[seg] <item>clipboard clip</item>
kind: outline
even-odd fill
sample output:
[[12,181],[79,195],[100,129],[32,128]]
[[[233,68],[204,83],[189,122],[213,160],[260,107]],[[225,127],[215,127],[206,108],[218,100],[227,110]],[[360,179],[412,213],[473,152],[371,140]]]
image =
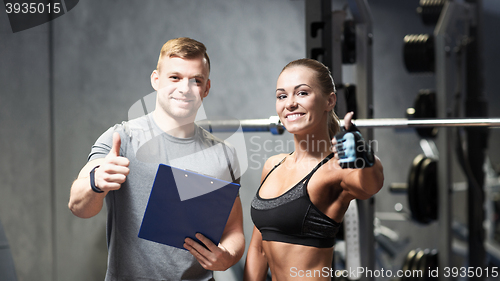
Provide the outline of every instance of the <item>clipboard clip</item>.
[[[202,173],[188,169],[183,169],[183,170],[193,173],[205,176],[211,178],[219,179],[220,180],[219,178],[213,177],[213,176]],[[211,184],[213,184],[213,181],[211,181]],[[187,178],[187,173],[186,176]]]

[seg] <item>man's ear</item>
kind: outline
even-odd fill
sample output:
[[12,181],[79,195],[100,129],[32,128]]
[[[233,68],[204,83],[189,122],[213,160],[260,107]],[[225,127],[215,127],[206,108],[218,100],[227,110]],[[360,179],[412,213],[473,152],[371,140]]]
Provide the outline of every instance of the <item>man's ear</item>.
[[331,92],[328,98],[327,103],[327,111],[330,111],[335,107],[337,98],[336,99],[336,94],[333,92]]
[[202,95],[202,98],[204,98],[208,96],[211,85],[211,80],[209,79],[208,78],[205,91]]
[[151,84],[153,88],[157,91],[158,91],[159,87],[159,74],[158,70],[155,69],[152,73],[151,76]]

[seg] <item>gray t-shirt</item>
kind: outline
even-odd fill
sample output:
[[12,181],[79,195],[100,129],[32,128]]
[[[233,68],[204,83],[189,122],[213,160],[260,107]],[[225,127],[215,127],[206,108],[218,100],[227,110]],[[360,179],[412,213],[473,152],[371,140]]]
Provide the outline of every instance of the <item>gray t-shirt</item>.
[[130,172],[126,180],[119,190],[109,192],[105,198],[108,212],[107,225],[108,265],[106,280],[212,280],[212,272],[204,269],[199,263],[188,251],[138,238],[138,234],[159,164],[166,164],[179,168],[193,171],[228,181],[233,181],[232,170],[235,180],[239,182],[240,172],[235,149],[196,125],[195,134],[190,138],[176,138],[162,131],[154,121],[151,114],[139,118],[113,126],[100,136],[94,145],[89,156],[89,160],[105,157],[109,152],[112,145],[112,138],[113,132],[118,132],[121,138],[120,155],[128,158],[130,162]]

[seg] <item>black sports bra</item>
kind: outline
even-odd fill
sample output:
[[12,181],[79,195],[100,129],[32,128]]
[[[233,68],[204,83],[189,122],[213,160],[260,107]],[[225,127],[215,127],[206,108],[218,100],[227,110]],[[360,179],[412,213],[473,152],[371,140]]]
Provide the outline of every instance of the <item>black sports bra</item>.
[[328,248],[333,246],[335,242],[335,236],[339,229],[340,224],[321,212],[311,201],[307,192],[307,184],[312,176],[322,165],[330,160],[334,156],[333,152],[324,159],[307,175],[298,183],[283,194],[275,198],[267,199],[261,198],[259,194],[260,189],[267,178],[285,159],[276,165],[266,176],[260,186],[251,204],[251,216],[255,226],[259,229],[262,235],[262,239],[268,241],[275,241],[324,248]]

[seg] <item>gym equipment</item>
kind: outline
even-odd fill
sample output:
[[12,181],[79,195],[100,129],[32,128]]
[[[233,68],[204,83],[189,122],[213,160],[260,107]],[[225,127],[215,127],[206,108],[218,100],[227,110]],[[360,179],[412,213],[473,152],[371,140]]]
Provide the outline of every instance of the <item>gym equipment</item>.
[[[454,118],[419,119],[397,118],[379,118],[375,119],[363,119],[351,120],[359,129],[368,128],[403,128],[418,127],[422,128],[429,127],[485,127],[495,128],[500,127],[500,118]],[[210,132],[233,132],[241,127],[243,132],[270,132],[273,134],[281,134],[286,130],[277,116],[272,116],[268,119],[255,119],[233,120],[205,120],[197,121],[196,123]],[[340,121],[342,127],[344,124],[343,120]]]
[[[450,249],[452,203],[449,192],[451,188],[451,149],[452,131],[447,127],[484,127],[468,129],[468,153],[474,157],[470,161],[474,167],[480,169],[484,159],[480,157],[485,146],[481,142],[487,134],[486,127],[498,127],[498,119],[443,119],[450,117],[448,107],[452,102],[452,98],[456,93],[456,82],[462,80],[463,76],[456,73],[464,71],[455,64],[464,59],[468,67],[465,75],[467,100],[465,117],[487,117],[482,92],[480,46],[482,39],[481,0],[454,1],[448,0],[421,0],[419,11],[425,24],[436,24],[433,34],[408,37],[407,59],[410,72],[433,72],[436,76],[436,109],[438,119],[427,120],[381,119],[373,119],[373,90],[373,37],[371,13],[366,0],[348,0],[348,6],[354,21],[355,50],[357,112],[360,118],[365,118],[366,123],[359,119],[354,122],[360,129],[365,128],[363,134],[368,141],[373,139],[372,128],[444,127],[435,138],[440,161],[436,164],[440,172],[437,178],[439,187],[438,192],[439,233],[439,265],[447,268],[451,263]],[[340,40],[345,20],[347,16],[343,11],[331,11],[331,0],[307,0],[306,5],[306,56],[319,59],[332,70],[334,81],[343,86],[341,63],[342,59]],[[471,228],[469,265],[480,267],[484,260],[481,230],[483,219],[478,219]],[[363,233],[371,233],[373,218],[373,200],[360,203],[360,227]],[[483,202],[480,189],[472,186],[468,189],[476,192],[468,197],[470,218],[481,217]],[[366,251],[362,258],[363,266],[374,267],[373,238],[365,234],[360,240],[360,244]],[[347,112],[343,93],[344,89],[339,86],[336,112],[341,116]],[[321,33],[312,34],[312,28],[321,29]],[[475,171],[476,178],[481,178],[481,171]],[[237,127],[246,131],[245,126],[238,123]],[[375,280],[362,276],[361,280]],[[460,48],[465,48],[465,52],[459,52]],[[475,185],[481,187],[482,181]],[[261,131],[270,131],[269,127]],[[348,47],[345,40],[343,46]],[[418,55],[421,59],[414,60]]]
[[438,276],[432,276],[431,271],[438,268],[438,251],[435,249],[420,249],[418,248],[410,250],[406,256],[405,260],[402,267],[403,272],[405,275],[401,277],[401,281],[424,281],[438,280]]
[[435,54],[434,47],[435,42],[433,35],[425,34],[412,34],[410,35],[406,35],[404,38],[403,56],[406,69],[411,73],[433,73],[435,70]]
[[[437,175],[437,161],[433,159],[420,155],[415,159],[411,168],[408,183],[408,196],[409,204],[413,219],[418,222],[423,224],[427,224],[437,219],[438,208]],[[484,118],[480,119],[470,118],[448,119],[416,119],[394,118],[383,118],[381,119],[363,119],[353,120],[353,123],[359,128],[407,128],[411,127],[422,128],[430,128],[434,130],[435,127],[500,127],[500,118]],[[226,120],[207,120],[199,121],[198,124],[211,132],[218,132],[233,131],[241,126],[241,129],[245,132],[264,132],[269,131],[274,134],[282,134],[285,130],[277,116],[273,116],[268,119]],[[341,124],[343,127],[343,120]]]
[[412,187],[415,191],[415,200],[419,203],[414,205],[412,213],[415,213],[415,219],[422,223],[428,223],[437,219],[438,217],[438,199],[437,174],[437,161],[431,158],[423,157],[418,169],[419,173],[414,177],[415,181]]
[[342,64],[352,64],[356,62],[356,33],[355,22],[352,20],[345,20],[343,24],[343,28],[342,49]]
[[422,224],[428,224],[438,219],[438,201],[439,197],[438,193],[437,176],[437,160],[427,156],[420,154],[415,157],[410,168],[407,184],[396,184],[390,186],[390,191],[396,193],[401,193],[406,192],[411,216],[413,220]]
[[[415,99],[413,107],[407,109],[407,115],[409,119],[431,119],[437,117],[436,100],[436,95],[435,91],[424,89],[419,91],[418,95]],[[416,131],[418,135],[424,138],[436,138],[438,129],[434,127],[421,128],[417,127]]]
[[438,21],[442,10],[443,10],[446,0],[420,0],[420,5],[417,9],[417,13],[421,16],[422,20],[422,22],[426,25],[433,25],[437,24]]

